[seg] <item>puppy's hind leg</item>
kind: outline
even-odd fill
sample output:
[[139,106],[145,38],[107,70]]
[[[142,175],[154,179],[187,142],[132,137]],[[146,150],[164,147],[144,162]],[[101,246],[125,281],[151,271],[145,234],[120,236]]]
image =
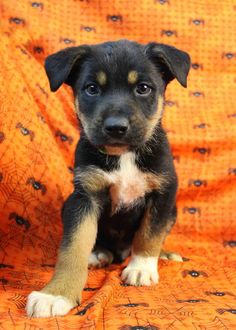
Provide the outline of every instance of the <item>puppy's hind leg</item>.
[[50,282],[39,292],[33,291],[28,297],[26,308],[27,315],[33,317],[48,317],[58,315],[65,315],[72,308],[80,303],[81,293],[84,287],[87,278],[88,266],[88,259],[96,240],[97,230],[97,222],[99,215],[99,208],[96,201],[87,195],[82,195],[75,191],[68,199],[64,205],[63,214],[64,234],[57,261],[55,272]]
[[90,268],[101,268],[107,266],[112,263],[114,257],[112,253],[108,250],[104,248],[97,246],[95,246],[89,257],[88,266]]
[[167,251],[161,250],[161,252],[159,258],[159,259],[166,260],[170,260],[179,262],[183,262],[183,258],[182,257],[179,253]]

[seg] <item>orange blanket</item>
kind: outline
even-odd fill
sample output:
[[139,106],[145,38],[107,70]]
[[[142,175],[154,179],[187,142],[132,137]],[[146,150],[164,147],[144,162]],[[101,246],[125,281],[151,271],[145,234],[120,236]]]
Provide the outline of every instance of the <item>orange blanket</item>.
[[[0,329],[146,329],[236,329],[236,257],[235,207],[236,165],[236,112],[235,108],[236,64],[236,6],[234,1],[152,0],[127,1],[85,0],[50,0],[28,1],[2,0],[0,6],[1,11],[0,42],[0,214]],[[152,287],[140,287],[124,286],[120,280],[121,266],[113,265],[105,269],[90,271],[88,281],[84,290],[82,305],[71,311],[70,316],[47,319],[26,319],[24,308],[27,295],[32,291],[41,289],[52,275],[62,231],[60,211],[63,202],[72,190],[72,172],[74,151],[79,135],[73,108],[72,93],[65,85],[55,94],[51,93],[43,66],[44,59],[49,54],[65,47],[86,43],[93,43],[124,38],[142,42],[155,41],[170,44],[190,52],[192,60],[192,67],[187,91],[174,82],[170,85],[166,97],[165,124],[172,146],[180,182],[178,198],[178,223],[166,242],[166,249],[180,252],[185,258],[185,262],[160,261],[160,283]]]

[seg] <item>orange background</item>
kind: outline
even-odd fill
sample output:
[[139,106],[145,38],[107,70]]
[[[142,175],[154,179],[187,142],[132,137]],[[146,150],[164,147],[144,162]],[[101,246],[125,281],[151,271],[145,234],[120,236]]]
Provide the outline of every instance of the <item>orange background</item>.
[[[0,329],[134,329],[236,329],[236,257],[235,207],[236,165],[236,111],[235,107],[236,73],[236,1],[171,0],[103,1],[42,0],[42,2],[1,0],[0,55],[0,217]],[[64,86],[55,94],[51,93],[43,66],[45,56],[65,47],[87,43],[94,43],[125,38],[142,42],[156,41],[173,45],[190,53],[193,65],[189,78],[188,89],[183,89],[176,81],[170,84],[166,97],[165,124],[172,147],[180,183],[178,198],[178,223],[166,242],[166,248],[180,252],[187,260],[183,263],[160,261],[160,283],[156,286],[139,288],[123,286],[120,280],[121,266],[113,265],[106,269],[91,271],[83,295],[82,305],[72,311],[69,316],[46,319],[26,319],[24,308],[27,295],[32,291],[41,289],[52,275],[62,231],[60,211],[63,202],[72,190],[72,172],[74,151],[79,135],[73,108],[72,94],[68,86]]]

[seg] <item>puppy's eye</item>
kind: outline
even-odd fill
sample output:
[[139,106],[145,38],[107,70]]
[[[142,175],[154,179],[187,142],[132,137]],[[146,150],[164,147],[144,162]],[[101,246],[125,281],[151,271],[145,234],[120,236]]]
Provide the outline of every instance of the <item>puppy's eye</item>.
[[138,95],[145,96],[149,95],[151,93],[152,89],[151,87],[144,83],[141,83],[137,85],[135,89],[135,93]]
[[100,94],[100,90],[98,86],[94,83],[92,84],[88,84],[85,88],[85,92],[86,90],[87,95],[91,96],[95,96]]

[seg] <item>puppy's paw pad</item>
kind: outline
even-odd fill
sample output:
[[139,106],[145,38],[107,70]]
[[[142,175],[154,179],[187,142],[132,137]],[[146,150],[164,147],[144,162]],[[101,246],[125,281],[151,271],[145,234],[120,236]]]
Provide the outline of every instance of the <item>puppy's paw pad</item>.
[[170,260],[179,262],[183,262],[183,259],[180,254],[173,252],[161,251],[160,256],[159,258],[165,260]]
[[158,283],[159,277],[157,270],[158,269],[148,269],[136,268],[128,265],[123,271],[121,277],[124,282],[131,285],[138,286],[150,286],[150,285]]
[[89,259],[88,267],[91,268],[101,268],[112,263],[113,259],[113,254],[109,251],[105,249],[99,248],[95,250],[90,254]]
[[74,307],[72,303],[66,298],[62,296],[56,296],[49,294],[48,294],[41,292],[33,291],[28,297],[26,307],[26,311],[28,316],[31,317],[49,317],[58,315],[62,315],[61,316],[66,314]]

